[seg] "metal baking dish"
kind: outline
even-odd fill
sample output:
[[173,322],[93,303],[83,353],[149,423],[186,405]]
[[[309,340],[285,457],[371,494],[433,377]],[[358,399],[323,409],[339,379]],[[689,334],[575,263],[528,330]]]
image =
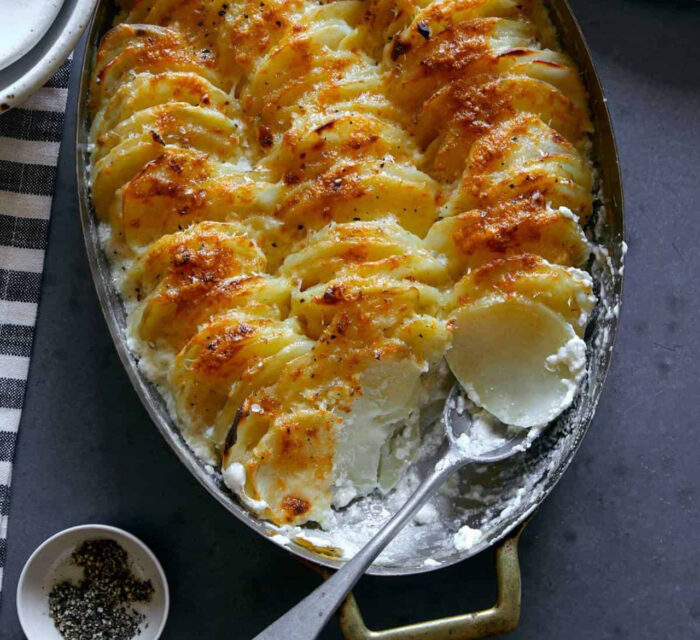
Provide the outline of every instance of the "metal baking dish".
[[[498,569],[504,576],[503,589],[517,595],[519,612],[519,579],[515,541],[521,525],[547,496],[569,466],[592,420],[610,362],[621,295],[624,251],[623,234],[623,200],[617,151],[603,93],[586,43],[566,0],[550,0],[552,15],[565,49],[577,62],[583,73],[588,90],[595,129],[593,152],[601,187],[589,232],[600,248],[597,259],[591,266],[600,302],[586,336],[589,352],[588,375],[572,408],[547,429],[527,452],[521,454],[517,464],[477,471],[461,478],[461,486],[468,487],[475,482],[488,489],[480,505],[467,493],[451,500],[453,512],[442,514],[442,528],[433,536],[423,536],[414,547],[381,564],[374,564],[369,573],[377,575],[408,575],[454,564],[498,542]],[[137,393],[160,432],[182,462],[216,500],[241,521],[265,537],[271,536],[268,525],[245,510],[225,487],[216,473],[209,471],[185,444],[160,395],[139,370],[126,342],[124,309],[111,281],[108,262],[100,247],[97,224],[90,202],[87,176],[89,119],[87,106],[90,76],[100,38],[110,26],[113,16],[112,2],[102,1],[94,17],[83,62],[77,119],[77,172],[81,218],[89,261],[101,305],[118,353]],[[471,522],[481,518],[485,523],[482,541],[467,551],[459,552],[444,539],[460,517]],[[343,561],[317,552],[312,548],[293,543],[285,547],[297,556],[331,568],[337,568]],[[343,613],[345,635],[354,638],[370,637],[351,602]],[[422,564],[426,557],[433,557],[438,564],[428,567]],[[487,612],[484,620],[488,621],[495,614]],[[410,634],[390,637],[418,637]],[[478,637],[462,633],[458,637]]]

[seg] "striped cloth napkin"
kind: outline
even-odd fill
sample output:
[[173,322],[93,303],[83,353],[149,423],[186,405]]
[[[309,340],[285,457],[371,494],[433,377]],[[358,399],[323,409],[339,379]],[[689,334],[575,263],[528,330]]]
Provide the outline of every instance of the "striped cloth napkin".
[[21,106],[0,115],[0,594],[6,557],[7,535],[12,464],[23,402],[34,332],[58,157],[68,91],[71,60],[68,59],[46,85]]

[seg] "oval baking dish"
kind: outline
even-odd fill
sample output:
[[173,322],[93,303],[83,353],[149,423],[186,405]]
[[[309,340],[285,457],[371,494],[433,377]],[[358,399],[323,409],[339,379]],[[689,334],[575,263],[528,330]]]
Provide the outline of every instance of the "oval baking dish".
[[[562,45],[583,72],[595,131],[592,155],[601,188],[594,195],[594,213],[586,228],[596,245],[590,267],[599,301],[585,336],[588,352],[588,373],[571,408],[556,420],[521,457],[518,464],[497,466],[471,479],[483,489],[478,506],[473,506],[474,498],[468,492],[457,495],[440,519],[444,526],[427,535],[417,536],[415,542],[405,544],[387,560],[372,567],[370,573],[381,575],[398,575],[422,572],[456,563],[501,540],[530,515],[545,498],[568,467],[593,417],[609,365],[616,330],[622,285],[624,252],[623,205],[619,165],[609,116],[590,54],[570,9],[564,0],[555,0],[550,3],[552,19],[559,32]],[[254,530],[300,556],[330,567],[336,567],[343,561],[314,545],[312,535],[307,539],[284,540],[282,536],[274,536],[269,524],[247,511],[223,483],[220,473],[200,460],[186,444],[161,395],[140,370],[127,342],[125,309],[113,283],[108,262],[100,245],[98,223],[90,200],[89,169],[89,100],[90,80],[100,39],[112,24],[115,9],[110,2],[102,2],[93,21],[83,62],[77,121],[77,171],[81,217],[89,261],[101,305],[119,355],[139,397],[163,436],[186,467],[225,508]],[[481,516],[483,534],[478,543],[463,551],[452,545],[452,536],[467,512]],[[462,477],[463,485],[470,485],[470,478]]]

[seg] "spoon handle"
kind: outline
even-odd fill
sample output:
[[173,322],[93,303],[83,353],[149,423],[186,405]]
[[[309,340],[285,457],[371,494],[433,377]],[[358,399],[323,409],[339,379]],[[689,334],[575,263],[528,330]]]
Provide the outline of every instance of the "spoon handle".
[[288,612],[254,638],[254,640],[314,640],[320,633],[332,615],[372,562],[397,534],[414,514],[457,468],[463,466],[465,460],[458,464],[449,464],[446,456],[429,477],[424,480],[415,492],[403,506],[361,550],[342,568]]

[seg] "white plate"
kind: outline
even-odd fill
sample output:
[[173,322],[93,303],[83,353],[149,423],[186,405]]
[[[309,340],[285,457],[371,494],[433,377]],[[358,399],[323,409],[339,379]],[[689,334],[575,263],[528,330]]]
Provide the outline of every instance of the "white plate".
[[30,51],[42,38],[53,23],[63,4],[63,0],[6,0],[2,5],[2,20],[0,20],[0,69],[4,69]]
[[0,0],[0,113],[20,104],[45,83],[70,54],[88,24],[97,0]]

